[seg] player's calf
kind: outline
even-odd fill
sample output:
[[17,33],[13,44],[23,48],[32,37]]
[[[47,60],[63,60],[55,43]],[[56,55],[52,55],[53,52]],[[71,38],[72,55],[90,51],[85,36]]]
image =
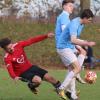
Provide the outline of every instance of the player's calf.
[[51,77],[48,73],[44,75],[44,80],[50,83],[56,88],[60,87],[61,83],[61,82],[57,80],[53,77],[52,76]]

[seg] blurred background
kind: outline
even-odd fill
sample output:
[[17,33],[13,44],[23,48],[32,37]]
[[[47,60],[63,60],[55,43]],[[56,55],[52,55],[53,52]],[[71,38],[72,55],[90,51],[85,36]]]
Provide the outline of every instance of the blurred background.
[[[38,19],[36,20],[43,19],[41,20],[46,19],[48,20],[48,21],[54,17],[61,12],[62,8],[61,6],[62,0],[0,0],[0,17],[13,17],[17,19],[24,17],[22,16],[29,18],[34,19],[32,20]],[[78,16],[79,13],[85,8],[90,8],[96,16],[100,16],[100,0],[75,0],[75,10],[73,16]]]
[[[50,32],[54,32],[55,28],[55,24],[57,16],[61,13],[62,9],[62,0],[0,0],[0,39],[7,37],[13,40],[11,42],[15,42],[23,40],[42,34]],[[90,41],[95,41],[97,45],[92,48],[88,48],[87,51],[88,53],[87,58],[84,64],[83,69],[87,69],[83,71],[82,72],[83,79],[87,71],[91,69],[92,70],[96,71],[98,77],[96,83],[92,85],[88,85],[88,84],[84,85],[78,84],[78,90],[82,90],[80,96],[81,100],[100,100],[100,0],[75,0],[75,8],[73,13],[70,18],[73,18],[79,16],[83,9],[90,8],[93,12],[96,17],[95,16],[94,22],[88,25],[86,25],[82,33],[81,38]],[[16,85],[13,81],[9,76],[6,70],[5,65],[3,60],[4,58],[5,53],[0,47],[0,100],[61,100],[53,91],[55,90],[48,84],[42,84],[39,89],[39,93],[37,96],[30,92],[26,86],[26,83],[19,84],[19,81]],[[51,38],[53,39],[47,39],[41,42],[32,45],[25,48],[25,49],[27,56],[32,63],[36,65],[36,64],[48,70],[51,75],[52,75],[59,80],[62,81],[66,73],[65,68],[60,58],[56,52],[55,42],[55,38]]]
[[[54,32],[55,28],[56,17],[61,13],[62,9],[62,0],[0,0],[0,38],[7,37],[8,37],[16,41],[27,39],[28,37],[37,36],[35,35],[46,33],[50,31]],[[93,40],[98,44],[94,47],[93,48],[93,55],[95,59],[93,59],[93,62],[97,62],[97,58],[98,59],[100,59],[100,0],[75,0],[75,8],[73,14],[71,15],[71,19],[72,18],[79,16],[82,10],[88,8],[90,8],[93,12],[95,16],[94,23],[87,25],[86,26],[85,30],[83,31],[82,38],[89,40]],[[55,40],[53,39],[51,40],[47,40],[30,47],[26,48],[27,54],[32,63],[36,63],[42,65],[40,66],[45,66],[49,68],[64,68],[62,63],[59,57],[56,52],[55,45]],[[1,68],[3,65],[3,59],[2,61],[4,54],[2,50],[0,52],[0,60]],[[96,63],[98,67],[100,63]],[[93,67],[95,66],[94,64]]]

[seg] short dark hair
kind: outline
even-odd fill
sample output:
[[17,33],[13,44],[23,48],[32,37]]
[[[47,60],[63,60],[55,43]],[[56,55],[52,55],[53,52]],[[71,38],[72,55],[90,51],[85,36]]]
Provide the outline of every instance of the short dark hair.
[[4,38],[0,40],[0,47],[3,48],[4,48],[11,43],[11,40],[8,38]]
[[83,18],[88,18],[92,17],[93,18],[94,17],[93,12],[89,9],[84,9],[80,16],[83,20]]
[[68,3],[74,3],[74,1],[72,0],[63,0],[62,5],[63,6]]

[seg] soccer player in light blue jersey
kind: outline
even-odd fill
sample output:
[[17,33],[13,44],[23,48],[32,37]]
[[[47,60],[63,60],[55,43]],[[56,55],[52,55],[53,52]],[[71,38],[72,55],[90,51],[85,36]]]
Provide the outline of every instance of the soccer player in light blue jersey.
[[[62,5],[63,11],[62,12],[57,18],[55,31],[55,35],[56,45],[57,46],[59,38],[61,34],[68,25],[70,22],[70,18],[69,17],[72,12],[73,12],[74,8],[74,1],[72,0],[64,0],[62,1]],[[74,90],[72,89],[70,87],[68,91],[66,91],[66,95],[68,96],[68,94],[71,94],[71,90]],[[74,88],[75,91],[77,89]],[[71,82],[74,83],[75,84],[75,82]],[[67,97],[62,97],[65,98]],[[76,85],[74,85],[74,86],[75,86]]]
[[65,28],[66,27],[67,27],[70,22],[70,18],[69,17],[72,12],[73,12],[74,6],[74,1],[72,0],[63,0],[62,5],[63,9],[62,13],[57,17],[56,25],[55,32],[56,46],[58,43],[58,41],[60,36],[62,32]]
[[[85,24],[87,24],[91,22],[94,16],[93,15],[92,11],[90,9],[86,9],[82,12],[81,16],[74,19],[70,22],[70,23],[64,30],[61,34],[58,40],[57,47],[57,51],[60,56],[62,60],[65,65],[65,66],[69,66],[68,69],[71,70],[66,76],[64,81],[60,87],[59,86],[58,92],[61,97],[66,100],[68,98],[64,98],[64,94],[63,94],[64,92],[62,91],[66,90],[71,83],[72,79],[77,76],[77,75],[81,70],[82,63],[81,63],[80,64],[78,59],[81,57],[85,58],[86,53],[83,51],[81,51],[81,55],[80,55],[77,57],[75,53],[78,51],[79,53],[80,51],[80,46],[94,46],[95,44],[95,42],[89,41],[84,40],[80,39],[80,35],[83,29]],[[81,62],[84,62],[82,60],[81,58]],[[69,67],[71,66],[72,68]],[[77,45],[79,46],[76,46]]]
[[[56,46],[57,48],[59,38],[61,34],[68,25],[70,22],[70,18],[69,17],[72,12],[73,12],[74,6],[74,1],[72,0],[63,0],[62,3],[63,11],[62,12],[57,18],[56,26],[55,33]],[[69,94],[73,92],[74,95],[76,90],[75,87],[75,79],[73,79],[71,83],[72,83],[69,87],[68,91],[66,91],[66,94],[68,97],[67,92]],[[78,73],[77,78],[79,81],[79,82],[84,83],[85,83],[80,76],[80,73],[79,75]],[[80,61],[81,58],[81,56],[83,60],[83,58],[81,55],[79,61],[80,63],[81,59]],[[83,50],[81,47],[80,51],[82,52]]]

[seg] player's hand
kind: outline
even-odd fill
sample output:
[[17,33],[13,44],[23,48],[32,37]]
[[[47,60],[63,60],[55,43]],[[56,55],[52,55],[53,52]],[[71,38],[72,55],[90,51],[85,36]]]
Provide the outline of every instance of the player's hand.
[[96,45],[96,42],[90,42],[89,41],[88,46],[92,46]]
[[86,54],[86,52],[81,46],[77,45],[75,46],[79,54],[87,55]]
[[48,38],[50,38],[54,37],[54,33],[51,32],[47,34]]
[[15,83],[20,80],[21,80],[21,77],[15,77],[14,79]]

